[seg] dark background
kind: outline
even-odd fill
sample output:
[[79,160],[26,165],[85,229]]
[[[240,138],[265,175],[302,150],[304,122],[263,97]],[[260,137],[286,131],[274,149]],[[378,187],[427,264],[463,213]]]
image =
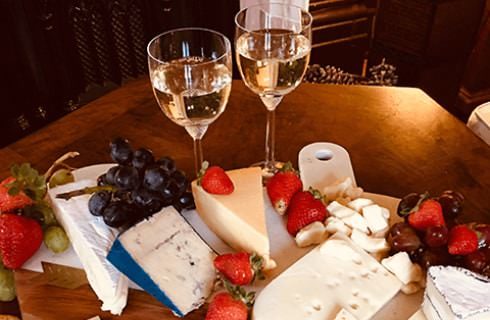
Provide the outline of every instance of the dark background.
[[[1,59],[4,72],[0,108],[0,146],[6,145],[89,102],[131,79],[146,74],[146,45],[150,39],[159,33],[169,29],[186,26],[202,26],[220,31],[233,40],[234,34],[233,17],[239,9],[239,0],[1,0],[0,5],[2,16],[0,28],[2,42]],[[477,104],[490,99],[490,23],[488,17],[490,0],[310,0],[310,12],[314,15],[311,63],[336,66],[348,72],[362,74],[372,65],[378,64],[386,57],[386,62],[396,66],[400,85],[420,87],[448,110],[464,121]]]

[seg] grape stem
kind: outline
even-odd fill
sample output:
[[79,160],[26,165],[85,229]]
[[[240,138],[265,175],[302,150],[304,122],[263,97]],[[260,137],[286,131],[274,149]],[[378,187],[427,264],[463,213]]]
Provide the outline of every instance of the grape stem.
[[57,167],[61,166],[71,171],[72,171],[76,168],[73,168],[65,164],[64,165],[64,161],[70,159],[70,158],[74,158],[80,155],[80,154],[81,153],[72,151],[73,152],[68,152],[63,155],[56,160],[46,172],[44,175],[45,179],[48,180],[54,172]]
[[74,190],[69,192],[58,194],[57,193],[56,198],[61,199],[68,200],[72,198],[73,197],[81,196],[82,195],[91,194],[100,191],[104,191],[104,190],[112,192],[117,190],[117,188],[113,186],[95,186],[91,187],[86,187],[82,189]]

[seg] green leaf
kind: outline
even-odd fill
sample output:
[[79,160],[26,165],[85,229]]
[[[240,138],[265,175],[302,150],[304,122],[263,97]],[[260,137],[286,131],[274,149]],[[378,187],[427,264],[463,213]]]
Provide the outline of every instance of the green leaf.
[[17,164],[13,164],[12,166],[11,164],[10,171],[12,176],[14,177],[18,177],[19,175],[19,166]]
[[11,187],[8,190],[8,194],[12,196],[18,195],[20,192],[20,190],[18,186],[15,185]]

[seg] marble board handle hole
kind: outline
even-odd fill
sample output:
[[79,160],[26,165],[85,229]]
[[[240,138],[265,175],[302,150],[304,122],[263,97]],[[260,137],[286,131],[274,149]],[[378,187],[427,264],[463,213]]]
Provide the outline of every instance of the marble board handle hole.
[[334,156],[332,151],[328,149],[320,149],[315,152],[315,158],[321,161],[327,161],[332,159],[333,157]]

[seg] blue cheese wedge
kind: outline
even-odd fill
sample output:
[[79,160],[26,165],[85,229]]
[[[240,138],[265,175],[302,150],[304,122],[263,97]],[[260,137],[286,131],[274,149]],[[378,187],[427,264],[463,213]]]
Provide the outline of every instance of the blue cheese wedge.
[[172,310],[175,315],[182,317],[191,311],[200,307],[213,290],[215,278],[215,273],[213,262],[216,255],[199,236],[181,215],[172,207],[166,207],[156,214],[132,227],[120,235],[114,243],[107,257],[110,262],[129,278]]
[[101,217],[96,217],[91,214],[88,209],[88,201],[91,195],[85,195],[71,198],[69,200],[57,199],[56,195],[62,193],[80,189],[98,184],[95,180],[82,180],[77,182],[67,184],[51,189],[48,194],[58,221],[64,228],[72,244],[74,250],[78,256],[85,271],[90,285],[97,296],[103,303],[101,309],[104,311],[109,311],[114,314],[120,314],[126,305],[128,293],[128,279],[118,271],[106,258],[108,252],[117,236],[118,231],[107,226]]
[[422,308],[428,320],[486,320],[490,319],[490,306],[489,302],[490,288],[490,279],[463,268],[448,266],[434,266],[429,268],[427,275],[427,285],[424,297]]

